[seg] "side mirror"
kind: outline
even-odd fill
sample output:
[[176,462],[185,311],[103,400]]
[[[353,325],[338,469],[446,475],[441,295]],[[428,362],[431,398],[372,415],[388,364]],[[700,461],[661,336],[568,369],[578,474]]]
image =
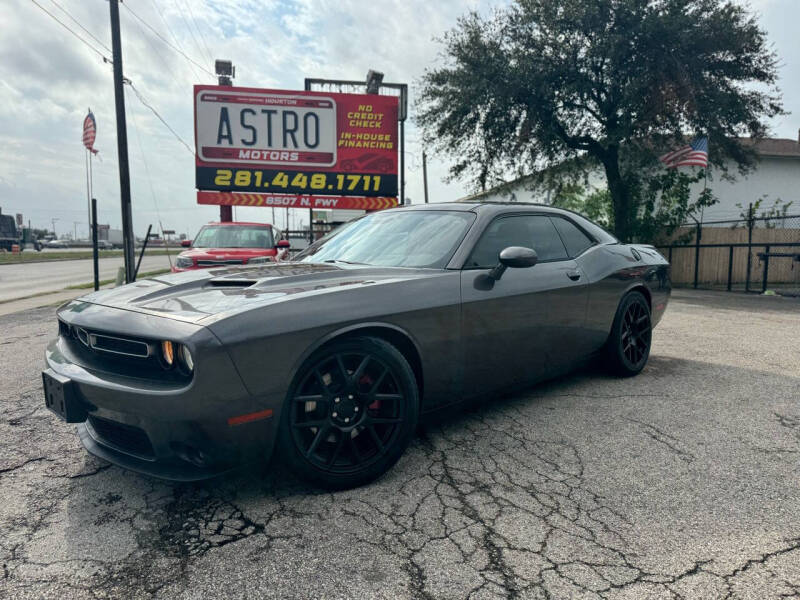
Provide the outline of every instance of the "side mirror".
[[191,247],[192,240],[191,240],[186,239],[181,241],[181,246],[184,247]]
[[291,245],[289,241],[284,239],[277,241],[276,246],[276,248],[281,249],[289,249]]
[[499,264],[492,269],[488,275],[496,281],[500,279],[507,268],[528,268],[534,266],[538,261],[538,256],[534,249],[529,248],[514,246],[506,248],[499,253]]

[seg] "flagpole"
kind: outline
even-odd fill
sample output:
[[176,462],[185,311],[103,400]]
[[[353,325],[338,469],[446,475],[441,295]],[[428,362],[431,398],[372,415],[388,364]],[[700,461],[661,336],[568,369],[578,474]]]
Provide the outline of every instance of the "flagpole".
[[[707,189],[707,181],[708,167],[708,163],[704,169],[704,193]],[[705,206],[701,207],[701,217],[700,221],[701,225],[703,223],[704,213],[704,207]]]
[[[93,169],[92,156],[93,152],[89,150],[89,178],[90,186],[89,184],[90,190],[90,207],[91,205],[91,197],[93,197]],[[91,230],[91,220],[90,222],[90,232]]]
[[91,163],[91,154],[87,148],[84,148],[85,154],[86,154],[85,159],[86,176],[87,186],[87,199],[88,217],[89,231],[91,234],[91,225],[92,221],[91,212],[91,177],[90,173],[91,169],[90,165]]
[[[708,155],[710,154],[708,144],[708,138],[706,138],[706,165],[704,169],[704,193],[707,189],[707,180],[708,176],[709,164]],[[704,213],[704,205],[701,209],[701,218],[700,222],[703,223]]]

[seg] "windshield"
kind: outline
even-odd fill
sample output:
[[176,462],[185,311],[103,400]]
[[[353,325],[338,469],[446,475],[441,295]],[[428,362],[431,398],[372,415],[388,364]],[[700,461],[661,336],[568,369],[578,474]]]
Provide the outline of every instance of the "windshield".
[[202,228],[192,243],[192,247],[205,248],[257,248],[264,249],[273,248],[274,244],[270,228],[264,226],[228,225],[209,225]]
[[476,217],[472,212],[440,211],[426,210],[422,211],[388,211],[372,214],[350,223],[333,234],[315,243],[299,255],[296,260],[304,262],[331,262],[335,261],[382,266],[444,268]]

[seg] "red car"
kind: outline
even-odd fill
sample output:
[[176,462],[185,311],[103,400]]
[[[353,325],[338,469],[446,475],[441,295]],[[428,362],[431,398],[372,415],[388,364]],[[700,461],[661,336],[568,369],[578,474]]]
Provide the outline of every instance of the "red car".
[[281,239],[281,232],[270,224],[246,222],[215,222],[203,226],[193,241],[186,240],[181,244],[191,249],[184,251],[177,257],[173,272],[178,272],[194,269],[275,262],[288,257],[289,241]]

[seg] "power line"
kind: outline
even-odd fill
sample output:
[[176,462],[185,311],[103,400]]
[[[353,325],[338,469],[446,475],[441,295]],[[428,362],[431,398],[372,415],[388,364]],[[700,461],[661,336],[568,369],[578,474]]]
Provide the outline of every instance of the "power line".
[[205,37],[202,32],[195,18],[192,10],[190,1],[185,1],[185,5],[186,5],[189,11],[190,17],[199,35],[209,61],[210,63],[214,62],[212,56],[206,43]]
[[160,222],[160,216],[158,202],[155,194],[150,175],[145,153],[142,145],[138,127],[133,109],[130,107],[129,112],[133,126],[141,156],[145,167],[145,171],[154,205],[156,213]]
[[141,103],[146,107],[152,111],[155,115],[173,135],[193,156],[195,156],[195,152],[183,138],[172,128],[158,112],[142,95],[135,87],[131,81],[126,81]]
[[94,40],[108,52],[112,52],[112,50],[106,46],[104,42],[103,42],[94,35],[76,19],[64,8],[55,1],[57,0],[51,0],[51,2],[72,20],[76,24],[84,31]]
[[202,49],[188,21],[187,20],[183,11],[179,6],[178,8],[178,12],[185,24],[200,54],[202,55]]
[[[151,36],[146,33],[144,29],[139,22],[134,21],[133,23],[135,24],[138,30],[142,33],[142,37],[153,51],[155,56],[159,56],[160,54],[158,50],[152,42]],[[169,61],[164,61],[164,63],[172,75],[173,79],[177,79],[175,72],[171,66]],[[194,72],[191,62],[189,65]]]
[[[161,217],[157,198],[154,189],[146,157],[141,140],[133,109],[131,107],[130,112],[131,120],[133,124],[141,156],[145,167],[145,171],[154,205],[156,214],[161,232],[162,238],[164,235],[164,230]],[[172,269],[172,262],[167,248],[167,255],[170,266]]]
[[57,22],[64,28],[67,30],[81,42],[102,58],[104,62],[113,64],[112,60],[106,57],[105,55],[79,35],[73,30],[35,0],[30,1]]
[[130,8],[127,3],[121,4],[138,20],[154,33],[160,40],[173,50],[181,55],[187,60],[212,77],[215,75],[195,61],[185,53],[171,43],[165,38],[154,28],[131,9]]
[[[157,15],[174,41],[177,47],[179,47],[183,52],[183,48],[177,37],[174,33],[168,22],[163,15],[161,10],[155,5],[154,0],[150,0],[154,11]],[[193,64],[189,63],[189,66],[193,74],[198,81],[200,78]]]

